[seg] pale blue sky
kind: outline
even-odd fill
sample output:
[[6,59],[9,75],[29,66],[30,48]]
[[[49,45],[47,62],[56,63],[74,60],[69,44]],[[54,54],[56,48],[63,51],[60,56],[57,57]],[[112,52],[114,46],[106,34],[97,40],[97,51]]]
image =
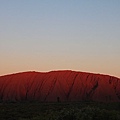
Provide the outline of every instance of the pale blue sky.
[[114,75],[120,77],[120,14],[120,0],[0,0],[0,54],[1,58],[0,67],[0,75],[5,74],[22,71],[31,70],[40,71],[44,71],[64,69],[70,69],[75,70],[92,72],[101,73]]

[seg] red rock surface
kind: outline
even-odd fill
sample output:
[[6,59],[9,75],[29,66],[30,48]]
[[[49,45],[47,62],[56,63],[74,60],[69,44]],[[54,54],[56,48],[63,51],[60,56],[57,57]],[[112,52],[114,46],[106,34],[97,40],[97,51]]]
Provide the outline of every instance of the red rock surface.
[[2,76],[0,78],[0,100],[3,101],[28,101],[35,100],[43,102],[47,102],[55,101],[55,103],[58,99],[61,101],[78,101],[91,100],[95,101],[112,102],[120,102],[120,79],[118,78],[106,75],[87,73],[83,72],[67,71],[55,71],[51,72],[42,73],[38,72],[26,72],[8,75]]

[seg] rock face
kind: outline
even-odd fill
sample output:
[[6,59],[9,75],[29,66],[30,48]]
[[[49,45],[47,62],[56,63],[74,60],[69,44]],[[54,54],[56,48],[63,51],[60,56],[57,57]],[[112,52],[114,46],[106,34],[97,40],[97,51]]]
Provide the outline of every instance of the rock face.
[[43,73],[37,72],[26,72],[9,75],[3,76],[0,77],[0,100],[3,101],[32,101],[36,100],[42,102],[47,102],[68,101],[91,101],[114,102],[120,102],[120,79],[118,78],[106,75],[87,73],[83,72],[67,71],[54,71],[52,72]]

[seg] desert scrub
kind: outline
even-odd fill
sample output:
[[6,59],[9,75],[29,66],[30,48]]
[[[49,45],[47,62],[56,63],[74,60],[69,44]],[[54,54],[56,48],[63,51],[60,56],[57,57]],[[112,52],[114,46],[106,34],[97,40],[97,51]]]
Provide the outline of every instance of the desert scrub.
[[117,103],[110,104],[89,102],[85,103],[83,102],[79,102],[81,103],[58,103],[60,104],[54,103],[17,103],[13,104],[7,103],[3,104],[2,102],[0,105],[0,120],[120,120],[120,111],[118,108]]
[[65,109],[65,108],[60,111],[57,116],[59,116],[54,120],[120,120],[120,112],[115,111],[113,110],[114,111],[109,111],[104,109],[100,109],[95,107],[88,107],[90,106],[83,108],[79,109],[73,108],[69,109]]
[[57,116],[56,120],[76,120],[76,115],[75,114],[78,109],[73,108],[75,109],[71,108],[68,109],[67,107],[67,109],[65,108],[63,109],[58,113],[58,118]]

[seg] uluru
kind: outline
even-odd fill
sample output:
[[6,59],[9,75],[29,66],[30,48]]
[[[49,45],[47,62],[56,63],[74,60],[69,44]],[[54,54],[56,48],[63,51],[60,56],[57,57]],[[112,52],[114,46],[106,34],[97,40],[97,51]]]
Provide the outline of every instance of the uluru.
[[24,72],[12,74],[8,75],[0,76],[0,101],[29,101],[50,102],[57,102],[58,100],[62,102],[79,101],[89,101],[110,102],[120,102],[120,80],[119,78],[107,75],[98,74],[83,72],[74,71],[66,70],[61,70],[61,71],[41,72],[32,72],[34,71],[28,72]]

